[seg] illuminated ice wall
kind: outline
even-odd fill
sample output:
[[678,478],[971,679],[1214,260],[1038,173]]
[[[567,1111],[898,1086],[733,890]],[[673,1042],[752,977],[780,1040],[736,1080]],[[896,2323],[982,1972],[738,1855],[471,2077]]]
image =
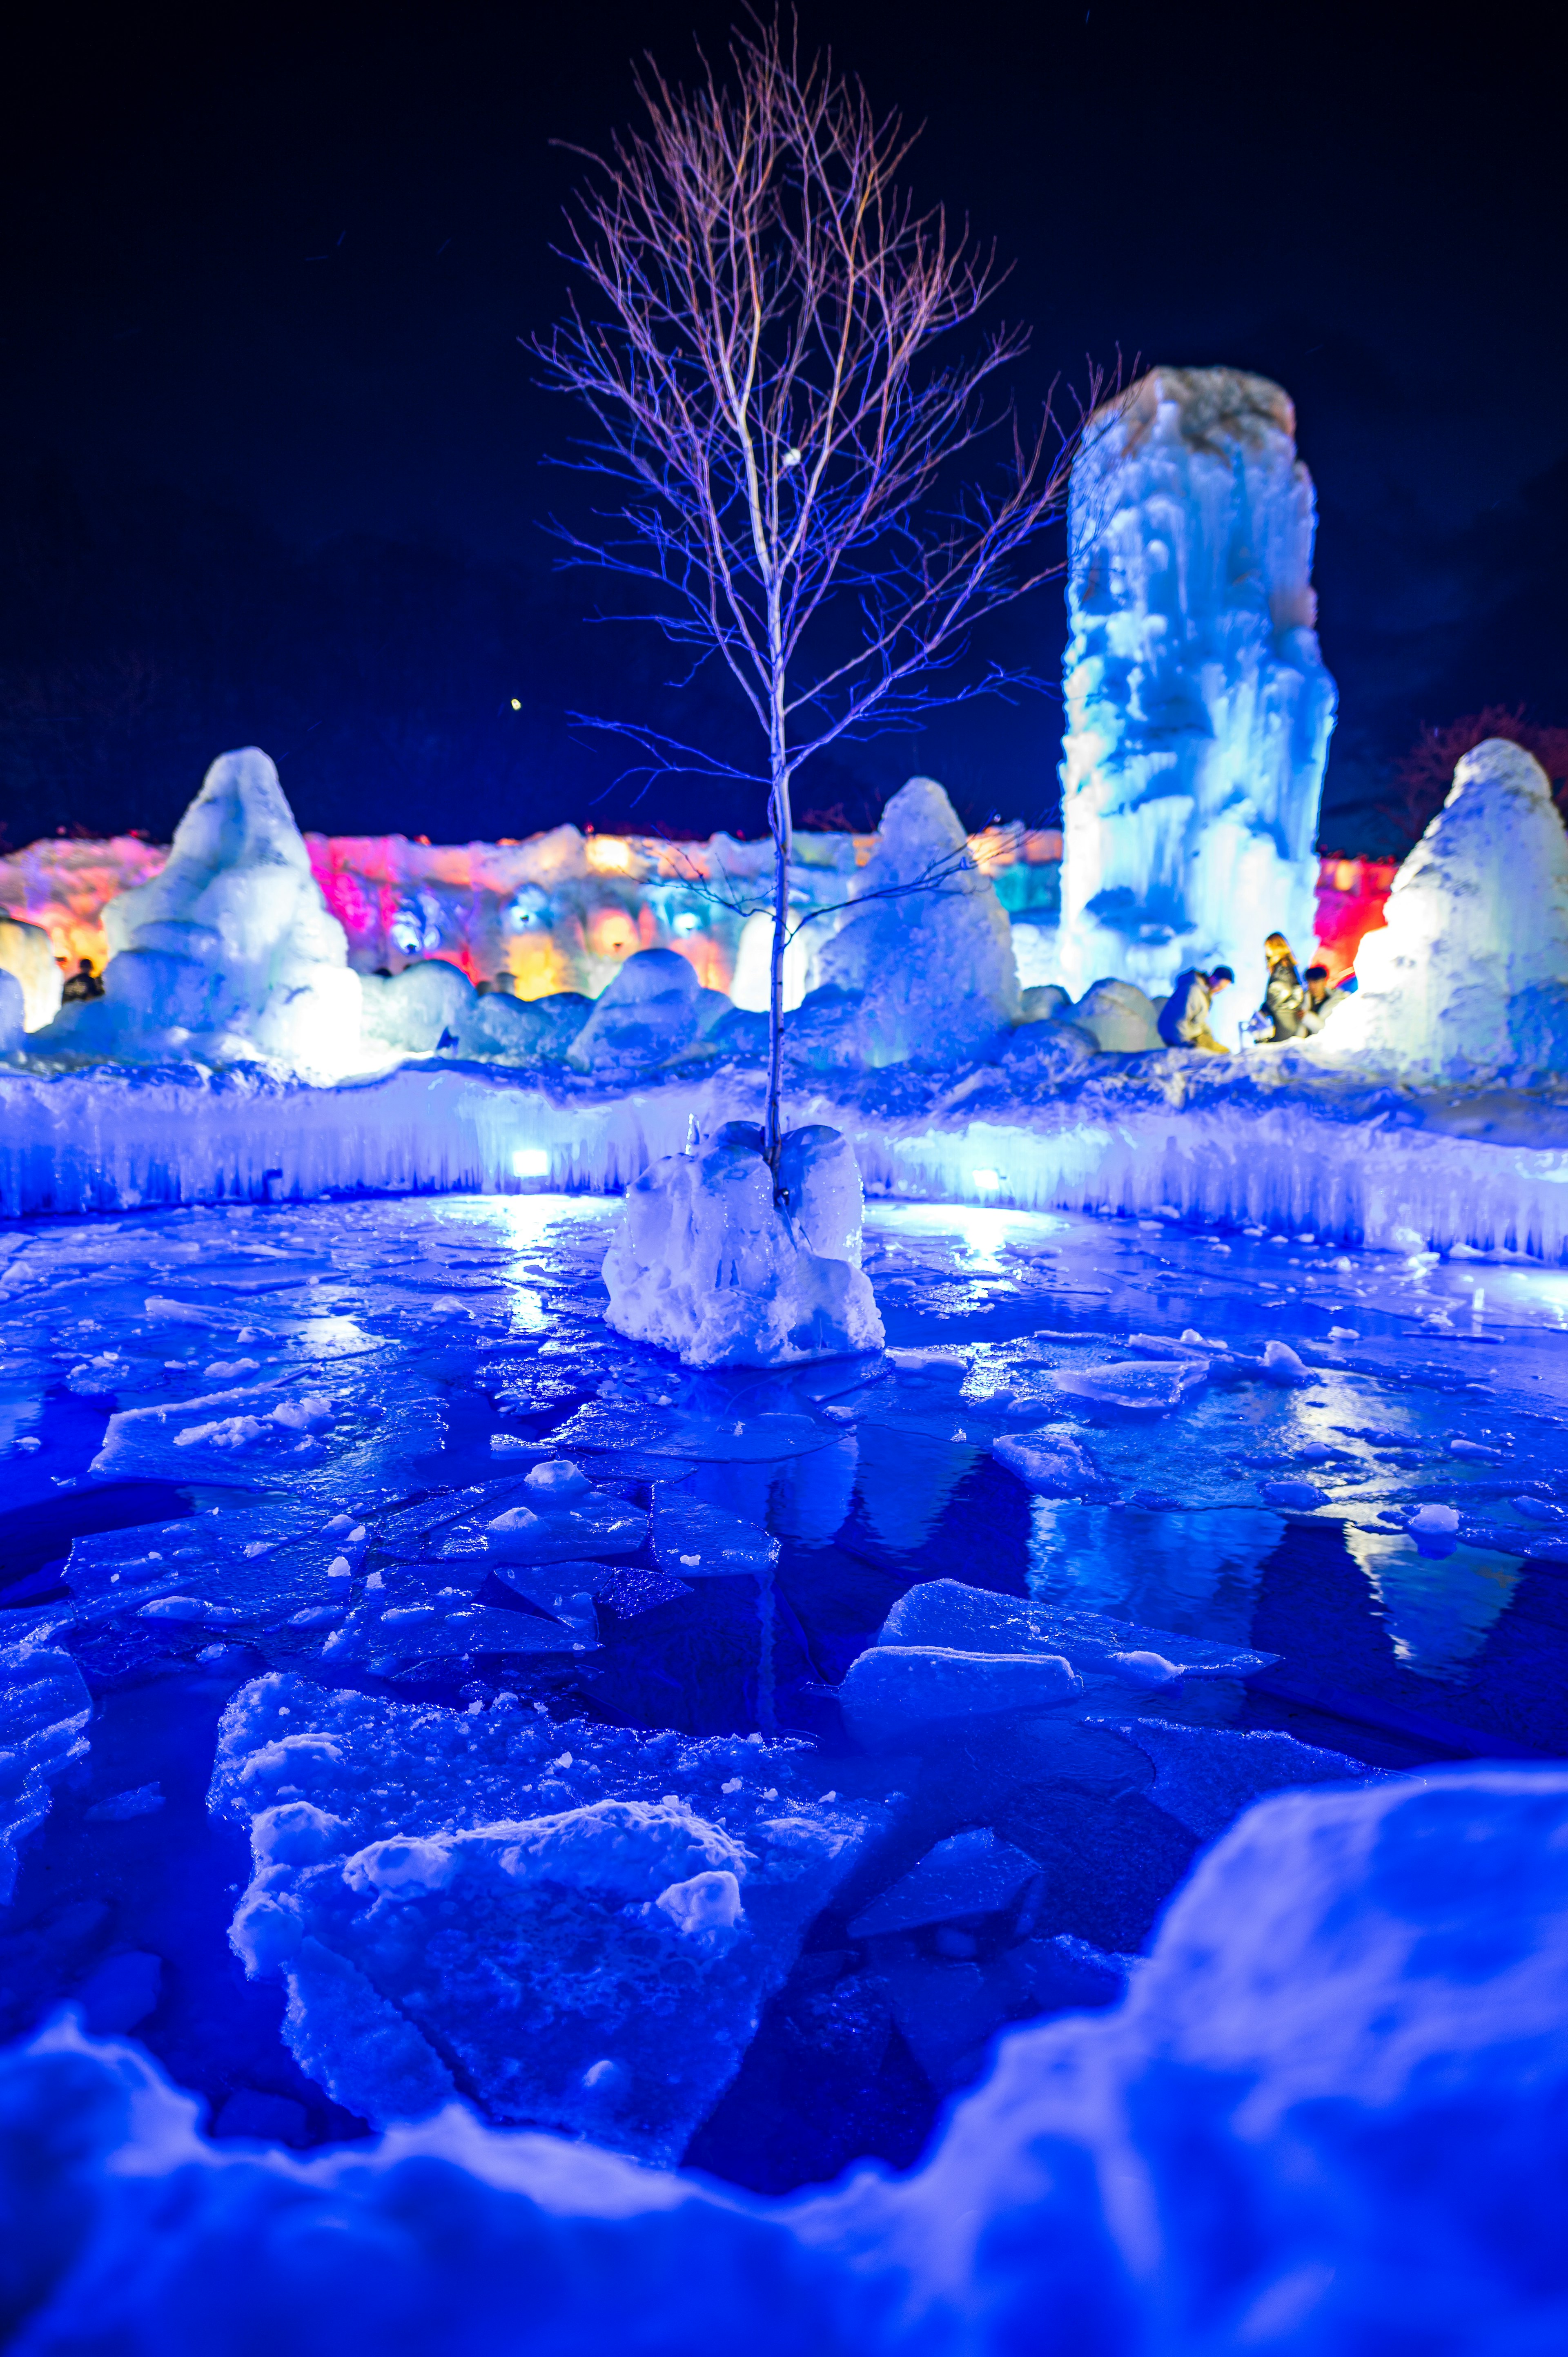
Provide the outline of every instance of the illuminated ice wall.
[[1295,451],[1294,405],[1278,385],[1232,370],[1157,368],[1091,417],[1073,474],[1069,516],[1069,643],[1066,653],[1061,978],[1076,995],[1102,975],[1133,981],[1158,996],[1189,963],[1229,963],[1241,985],[1223,1004],[1232,1022],[1262,996],[1262,936],[1280,929],[1302,954],[1313,940],[1319,799],[1337,692],[1319,653],[1310,572],[1315,530],[1314,486]]

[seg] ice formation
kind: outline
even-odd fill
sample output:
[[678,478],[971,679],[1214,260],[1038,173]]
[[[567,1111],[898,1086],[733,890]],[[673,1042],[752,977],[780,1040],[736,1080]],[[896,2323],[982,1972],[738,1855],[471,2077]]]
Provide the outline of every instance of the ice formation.
[[22,1000],[21,1023],[28,1032],[42,1029],[59,1012],[63,982],[47,931],[0,910],[0,975],[9,974],[18,985]]
[[50,1782],[88,1749],[84,1731],[91,1714],[91,1699],[72,1655],[33,1636],[0,1647],[0,1908],[9,1903],[16,1882],[17,1844],[41,1823],[50,1805]]
[[220,1062],[258,1057],[295,1071],[332,1081],[360,1060],[360,985],[349,968],[344,931],[328,913],[271,759],[251,747],[215,760],[177,829],[168,863],[156,877],[120,895],[103,912],[112,955],[104,974],[104,997],[65,1009],[34,1046],[80,1055],[164,1060],[177,1054]]
[[1230,369],[1156,369],[1092,415],[1073,472],[1069,518],[1069,644],[1065,657],[1064,835],[1060,979],[1077,993],[1102,975],[1134,982],[1158,996],[1185,965],[1229,963],[1239,978],[1226,1020],[1260,1002],[1264,934],[1280,929],[1303,951],[1314,933],[1315,834],[1336,691],[1318,653],[1310,570],[1315,523],[1313,484],[1295,453],[1294,407],[1279,386]]
[[894,795],[883,813],[874,853],[850,884],[851,908],[814,955],[818,986],[807,995],[790,1023],[790,1049],[799,1058],[843,1066],[953,1065],[991,1048],[1020,1017],[1018,984],[1009,920],[988,874],[969,856],[962,829],[943,790],[934,780],[917,777]]
[[771,2205],[621,2162],[591,2146],[488,2130],[462,2108],[317,2158],[211,2145],[196,2128],[193,2107],[132,2049],[93,2043],[63,2020],[5,2057],[5,2186],[13,2222],[11,2298],[23,2347],[223,2352],[258,2344],[484,2347],[580,2357],[613,2346],[849,2352],[990,2357],[1066,2332],[1072,2345],[1176,2357],[1272,2344],[1308,2357],[1395,2342],[1425,2350],[1549,2348],[1560,2338],[1568,2282],[1552,2199],[1564,2155],[1568,1930],[1559,1858],[1568,1827],[1568,1779],[1561,1770],[1442,1769],[1358,1790],[1285,1792],[1251,1809],[1197,1867],[1120,2004],[1015,2031],[985,2084],[957,2105],[929,2158],[908,2177],[867,2170],[815,2197]]
[[23,1046],[26,1031],[25,1018],[26,1002],[21,985],[13,973],[0,966],[0,1053],[7,1053]]
[[1444,806],[1397,873],[1387,905],[1385,928],[1368,934],[1360,949],[1358,995],[1338,1006],[1318,1052],[1336,1060],[1350,1058],[1426,1082],[1509,1077],[1519,1082],[1568,1071],[1568,840],[1545,773],[1530,754],[1509,740],[1493,737],[1462,757]]
[[674,2162],[734,2073],[767,1997],[786,1975],[807,1924],[854,1866],[885,1811],[821,1801],[827,1781],[808,1749],[546,1721],[512,1705],[473,1717],[332,1692],[276,1675],[244,1689],[230,1707],[220,1740],[212,1803],[248,1825],[255,1865],[231,1936],[252,1975],[282,1975],[289,1991],[287,2038],[302,2063],[341,2102],[379,2126],[436,2110],[461,2084],[493,2119],[550,2126],[650,2160]]
[[688,1366],[768,1365],[879,1350],[884,1329],[861,1265],[862,1189],[853,1149],[839,1133],[822,1125],[793,1129],[783,1140],[777,1178],[763,1157],[763,1132],[748,1124],[732,1121],[708,1145],[653,1161],[628,1190],[624,1219],[606,1260],[607,1320],[616,1330],[674,1351]]
[[611,1074],[633,1072],[671,1060],[695,1045],[707,1019],[714,1019],[730,1009],[727,997],[702,988],[691,963],[671,950],[649,949],[631,954],[594,1004],[568,1051],[568,1060],[578,1069]]

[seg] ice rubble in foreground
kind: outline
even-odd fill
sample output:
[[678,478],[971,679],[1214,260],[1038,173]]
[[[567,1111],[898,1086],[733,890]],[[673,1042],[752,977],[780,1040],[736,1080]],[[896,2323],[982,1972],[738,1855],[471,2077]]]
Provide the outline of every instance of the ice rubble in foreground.
[[464,2106],[303,2162],[273,2147],[210,2145],[195,2128],[196,2109],[132,2048],[86,2040],[67,2017],[0,2061],[9,2306],[20,2352],[255,2350],[513,2352],[585,2357],[616,2347],[670,2356],[740,2341],[757,2352],[985,2357],[1022,2349],[1181,2357],[1261,2347],[1320,2357],[1357,2351],[1546,2351],[1568,2326],[1568,2268],[1553,2190],[1568,2158],[1568,1903],[1560,1862],[1568,1836],[1568,1771],[1464,1767],[1349,1789],[1287,1792],[1256,1804],[1199,1862],[1120,2006],[1015,2031],[986,2083],[956,2107],[928,2161],[904,2179],[863,2169],[826,2193],[768,2203],[542,2136],[489,2131]]

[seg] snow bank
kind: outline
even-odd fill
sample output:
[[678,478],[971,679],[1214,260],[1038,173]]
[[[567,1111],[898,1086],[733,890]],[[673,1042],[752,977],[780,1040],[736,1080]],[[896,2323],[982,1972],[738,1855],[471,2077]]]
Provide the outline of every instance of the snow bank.
[[1369,934],[1360,948],[1358,995],[1337,1006],[1318,1051],[1339,1060],[1348,1057],[1425,1080],[1468,1080],[1504,1073],[1518,1080],[1568,1071],[1568,841],[1544,771],[1527,750],[1494,737],[1462,757],[1446,801],[1396,875],[1386,909],[1386,928]]
[[1307,2357],[1389,2345],[1447,2352],[1555,2346],[1568,2313],[1568,2266],[1552,2204],[1568,2150],[1568,1914],[1559,1861],[1568,1835],[1568,1772],[1463,1768],[1348,1790],[1290,1791],[1255,1805],[1197,1865],[1120,2005],[1015,2032],[985,2084],[956,2106],[929,2161],[904,2179],[868,2169],[819,2196],[769,2204],[626,2163],[588,2145],[486,2130],[464,2109],[302,2162],[274,2148],[212,2146],[195,2128],[195,2111],[134,2048],[88,2041],[67,2019],[4,2058],[4,2158],[20,2346],[40,2352],[81,2345],[219,2356],[255,2346],[494,2349],[502,2357],[589,2357],[609,2347],[846,2352],[989,2357],[1026,2346],[1186,2357],[1271,2345]]
[[1232,370],[1158,368],[1090,418],[1072,479],[1069,518],[1069,642],[1065,657],[1064,841],[1059,978],[1078,993],[1102,974],[1136,982],[1159,996],[1187,964],[1230,963],[1239,980],[1224,1016],[1231,1024],[1262,997],[1262,937],[1278,928],[1303,952],[1313,939],[1316,823],[1336,691],[1318,653],[1310,573],[1316,512],[1311,478],[1295,455],[1294,408],[1278,385]]
[[853,1151],[838,1132],[821,1126],[792,1130],[782,1141],[777,1180],[762,1154],[763,1132],[750,1124],[731,1121],[705,1149],[658,1158],[628,1189],[625,1218],[604,1264],[607,1324],[621,1333],[673,1351],[690,1366],[781,1365],[805,1359],[880,1350],[884,1328],[861,1265],[862,1189]]
[[990,877],[968,855],[965,834],[941,786],[918,777],[900,789],[884,810],[873,855],[848,885],[852,907],[814,955],[819,987],[808,993],[789,1027],[793,1057],[848,1068],[875,1068],[910,1061],[920,1066],[953,1065],[985,1050],[1021,1017],[1010,921]]
[[226,1062],[250,1055],[330,1081],[360,1061],[360,985],[348,966],[344,931],[328,913],[271,759],[252,747],[215,760],[177,831],[171,856],[159,874],[109,902],[102,918],[113,954],[104,973],[104,997],[67,1008],[30,1044],[34,1051],[155,1060],[173,1054]]

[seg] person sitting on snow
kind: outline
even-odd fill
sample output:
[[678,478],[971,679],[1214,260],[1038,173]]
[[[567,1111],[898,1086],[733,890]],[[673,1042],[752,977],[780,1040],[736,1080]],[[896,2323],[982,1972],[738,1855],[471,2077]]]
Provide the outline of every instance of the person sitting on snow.
[[1340,1001],[1357,990],[1357,981],[1353,973],[1346,974],[1337,985],[1331,982],[1328,969],[1320,963],[1307,967],[1303,978],[1308,1002],[1302,1017],[1302,1032],[1308,1035],[1322,1031],[1328,1017]]
[[1266,1042],[1285,1042],[1303,1035],[1308,998],[1286,937],[1276,931],[1266,937],[1263,952],[1270,970],[1262,1006],[1248,1024],[1250,1033]]
[[1208,1027],[1212,997],[1235,981],[1231,968],[1220,964],[1207,973],[1195,967],[1179,974],[1158,1019],[1159,1035],[1167,1045],[1186,1047],[1210,1053],[1227,1054],[1230,1051],[1214,1039]]
[[88,958],[80,959],[76,973],[66,979],[61,993],[62,1004],[73,1004],[95,999],[104,996],[104,987]]

